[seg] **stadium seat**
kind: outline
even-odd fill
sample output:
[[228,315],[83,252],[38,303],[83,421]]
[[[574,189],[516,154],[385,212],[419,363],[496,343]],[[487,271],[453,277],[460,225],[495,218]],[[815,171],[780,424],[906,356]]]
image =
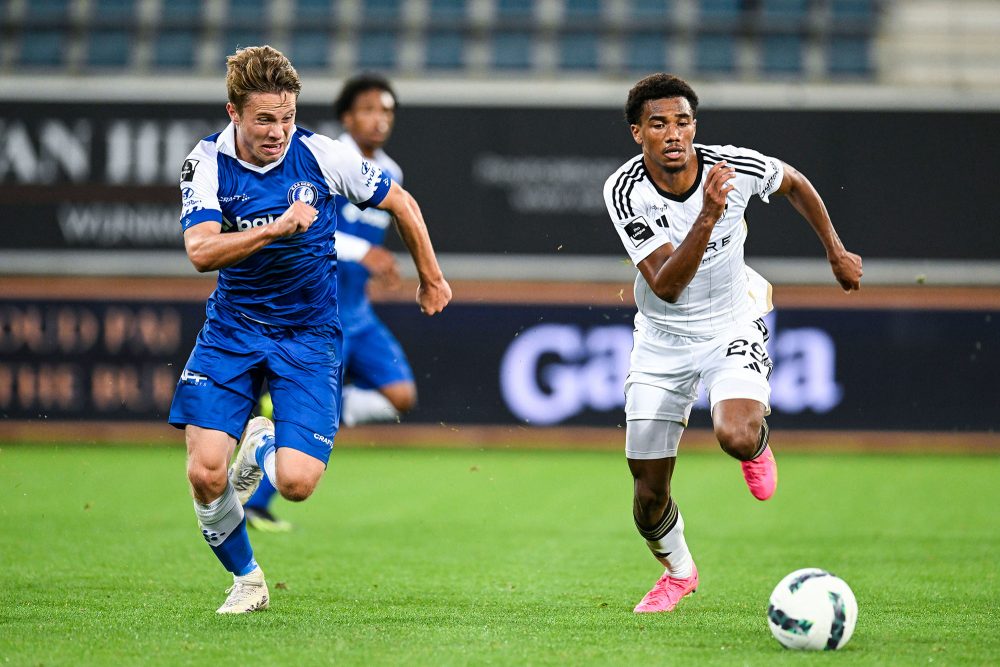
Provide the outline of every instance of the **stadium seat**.
[[624,66],[629,72],[646,73],[668,70],[667,46],[668,40],[659,32],[638,32],[626,36],[624,42]]
[[761,70],[767,74],[801,74],[803,70],[803,39],[796,35],[767,35],[760,40],[761,56]]
[[630,0],[629,4],[628,15],[631,21],[637,22],[644,27],[650,27],[649,21],[656,23],[669,21],[673,19],[674,4],[674,0]]
[[871,59],[871,43],[866,37],[846,36],[832,36],[827,46],[827,72],[833,76],[867,76],[872,74],[873,70]]
[[92,16],[91,21],[92,25],[105,26],[116,26],[125,27],[133,25],[136,18],[136,0],[95,0],[92,6]]
[[106,68],[122,68],[129,64],[130,56],[130,32],[124,29],[97,29],[91,31],[87,40],[87,47],[86,64],[91,67]]
[[709,22],[725,21],[726,23],[739,21],[742,17],[741,0],[698,0],[698,18],[707,24]]
[[796,23],[804,25],[809,15],[809,0],[761,0],[760,8],[762,17],[767,21],[776,21]]
[[376,30],[362,33],[358,41],[357,65],[362,68],[379,69],[393,69],[397,63],[397,49],[398,35],[394,32],[383,30]]
[[55,67],[63,64],[66,35],[63,31],[52,29],[26,29],[21,34],[21,44],[18,62],[22,65],[30,67]]
[[430,0],[429,7],[429,17],[432,25],[437,25],[444,21],[459,19],[464,19],[467,12],[467,4],[466,0]]
[[464,37],[462,33],[457,31],[432,31],[427,34],[425,66],[432,69],[458,69],[464,67]]
[[494,30],[512,31],[531,30],[534,26],[534,3],[530,0],[496,0],[495,9]]
[[70,0],[32,0],[25,3],[24,24],[29,25],[44,25],[55,26],[67,24],[70,18]]
[[734,37],[727,35],[706,34],[698,36],[695,41],[695,67],[698,72],[705,74],[732,74],[736,69],[736,53]]
[[227,25],[237,27],[243,27],[253,29],[259,29],[260,26],[264,25],[268,18],[267,5],[267,0],[230,0],[227,18]]
[[173,29],[159,31],[155,39],[152,59],[155,67],[167,69],[191,69],[195,63],[196,35],[193,30]]
[[365,0],[361,4],[363,15],[366,20],[376,20],[397,19],[401,17],[402,13],[402,4],[401,0]]
[[564,24],[570,26],[577,26],[584,25],[597,27],[601,20],[601,15],[602,11],[601,0],[565,0],[564,5]]
[[331,43],[327,32],[323,30],[300,30],[295,33],[295,37],[291,42],[291,60],[298,69],[318,69],[327,67],[329,63],[329,55]]
[[188,27],[194,29],[200,28],[203,24],[203,6],[201,0],[170,0],[161,4],[161,27]]
[[305,24],[318,21],[323,22],[327,21],[333,16],[331,0],[295,0],[294,15],[295,19],[298,23]]
[[558,44],[559,62],[560,69],[579,70],[598,70],[600,63],[600,42],[598,32],[581,32],[567,33],[560,36]]
[[877,13],[876,0],[830,0],[830,14],[834,21],[845,20],[873,20]]
[[257,29],[241,28],[236,28],[225,31],[220,41],[222,61],[224,63],[226,58],[240,48],[251,46],[261,45],[267,43],[265,35],[263,31]]
[[533,43],[531,33],[524,31],[496,31],[493,35],[493,66],[499,70],[512,69],[530,69],[532,65],[532,55]]

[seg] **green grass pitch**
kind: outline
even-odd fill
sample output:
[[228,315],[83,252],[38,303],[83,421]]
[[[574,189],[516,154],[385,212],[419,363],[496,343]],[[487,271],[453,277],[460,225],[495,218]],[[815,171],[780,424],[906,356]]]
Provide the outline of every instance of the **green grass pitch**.
[[[238,618],[215,615],[230,581],[200,537],[186,487],[183,450],[166,448],[5,446],[0,449],[0,665],[484,664],[671,665],[752,664],[998,664],[1000,658],[1000,457],[781,454],[779,491],[769,503],[755,502],[744,487],[738,464],[721,453],[680,453],[673,491],[686,520],[688,540],[702,576],[700,590],[670,614],[634,616],[632,608],[662,572],[631,525],[631,484],[622,454],[615,452],[371,449],[338,449],[316,494],[305,504],[280,503],[275,510],[297,526],[291,535],[251,535],[272,590],[271,610]],[[781,576],[806,565],[826,568],[845,578],[857,595],[860,612],[854,639],[839,652],[806,654],[783,650],[771,637],[764,618],[768,595]]]

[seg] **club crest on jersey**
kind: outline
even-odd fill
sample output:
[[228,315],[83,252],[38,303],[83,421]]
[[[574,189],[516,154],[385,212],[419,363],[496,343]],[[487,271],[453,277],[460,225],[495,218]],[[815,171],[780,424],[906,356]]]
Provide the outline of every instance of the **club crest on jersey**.
[[318,198],[318,190],[316,186],[310,182],[306,181],[300,181],[292,185],[288,192],[288,202],[290,205],[296,201],[301,201],[306,204],[313,206]]

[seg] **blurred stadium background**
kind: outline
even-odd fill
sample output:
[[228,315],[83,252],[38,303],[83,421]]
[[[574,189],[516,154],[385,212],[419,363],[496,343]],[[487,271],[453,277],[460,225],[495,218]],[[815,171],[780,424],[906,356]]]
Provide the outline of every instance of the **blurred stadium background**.
[[[224,58],[238,46],[269,43],[286,52],[304,77],[299,123],[335,135],[330,102],[344,78],[360,70],[379,70],[394,79],[402,105],[388,150],[406,169],[406,184],[423,206],[443,266],[455,289],[455,304],[439,318],[419,317],[410,289],[377,296],[382,315],[404,343],[417,374],[421,405],[399,425],[343,430],[338,443],[574,444],[620,448],[624,379],[631,342],[631,268],[607,220],[600,189],[606,176],[637,151],[620,116],[626,92],[640,76],[665,69],[690,79],[701,98],[699,142],[748,145],[798,166],[819,188],[848,247],[865,257],[865,288],[849,297],[837,290],[813,234],[786,203],[751,206],[748,262],[775,283],[772,347],[775,433],[785,432],[780,444],[840,442],[843,446],[996,450],[1000,445],[1000,244],[995,157],[1000,149],[1000,2],[987,0],[3,0],[0,8],[0,441],[109,440],[179,443],[182,435],[163,423],[171,394],[199,326],[215,277],[197,275],[182,252],[176,180],[183,158],[198,139],[225,126]],[[710,425],[702,408],[691,426]]]

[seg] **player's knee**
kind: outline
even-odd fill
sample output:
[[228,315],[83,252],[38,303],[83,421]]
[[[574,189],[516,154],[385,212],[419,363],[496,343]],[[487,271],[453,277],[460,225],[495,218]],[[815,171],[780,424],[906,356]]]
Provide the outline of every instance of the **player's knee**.
[[288,479],[280,479],[280,475],[276,487],[283,498],[295,502],[300,502],[305,500],[311,496],[319,480],[308,477],[295,477]]
[[722,449],[731,456],[742,461],[750,460],[757,451],[760,438],[760,432],[761,424],[751,422],[715,424],[715,434]]
[[189,460],[187,468],[188,479],[196,498],[206,502],[213,500],[221,496],[225,490],[228,480],[226,467],[207,465],[201,462]]
[[417,394],[415,385],[411,383],[400,383],[393,386],[390,391],[383,390],[383,393],[398,413],[403,414],[407,413],[415,407],[417,402]]

